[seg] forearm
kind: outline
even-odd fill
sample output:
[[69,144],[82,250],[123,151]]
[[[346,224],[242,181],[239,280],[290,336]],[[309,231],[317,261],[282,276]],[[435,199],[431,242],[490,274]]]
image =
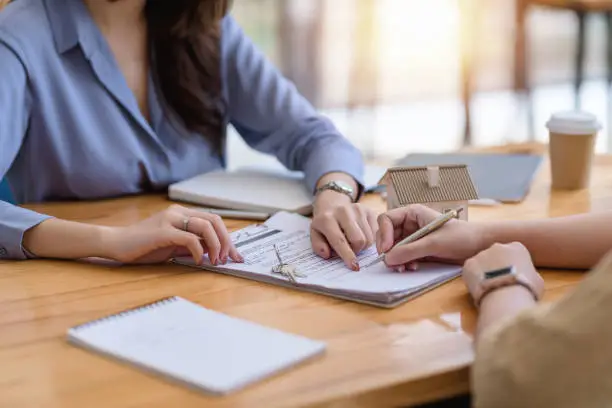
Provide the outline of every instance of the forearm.
[[475,407],[578,407],[607,406],[612,398],[607,381],[612,363],[612,355],[608,350],[612,335],[609,323],[609,311],[612,307],[612,255],[607,255],[598,264],[573,291],[552,304],[538,306],[483,334],[476,350],[476,358],[471,370],[472,392],[475,398]]
[[480,307],[477,328],[475,337],[477,342],[483,332],[492,325],[504,319],[513,317],[524,309],[534,306],[536,302],[531,292],[522,286],[517,285],[498,289],[490,293],[483,298]]
[[536,266],[541,267],[586,269],[595,265],[612,247],[612,212],[592,214],[584,214],[572,216],[529,221],[505,221],[480,224],[485,238],[484,247],[488,247],[494,243],[506,243],[518,241],[527,247]]
[[89,257],[108,257],[106,241],[106,237],[111,228],[107,227],[86,224],[52,218],[47,220],[32,228],[24,233],[23,244],[27,251],[38,257],[44,258],[77,259]]

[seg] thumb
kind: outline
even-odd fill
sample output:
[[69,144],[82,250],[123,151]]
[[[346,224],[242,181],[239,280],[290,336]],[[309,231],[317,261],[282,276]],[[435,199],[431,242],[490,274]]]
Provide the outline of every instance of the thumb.
[[431,240],[426,237],[408,244],[398,246],[390,250],[385,256],[385,263],[391,267],[402,265],[433,255],[431,248]]
[[378,218],[378,230],[376,233],[376,246],[378,253],[383,253],[388,251],[391,249],[394,242],[395,232],[395,227],[391,218],[385,214],[381,214]]

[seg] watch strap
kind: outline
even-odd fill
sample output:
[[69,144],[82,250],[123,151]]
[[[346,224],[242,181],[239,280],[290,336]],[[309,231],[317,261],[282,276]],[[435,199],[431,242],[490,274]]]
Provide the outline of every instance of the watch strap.
[[482,300],[486,295],[504,287],[519,285],[524,287],[531,292],[536,302],[540,300],[544,289],[544,283],[541,277],[536,274],[534,278],[530,279],[525,275],[517,272],[513,266],[509,267],[503,268],[485,273],[479,283],[473,288],[472,295],[476,307],[480,307]]
[[359,196],[355,197],[355,190],[350,186],[346,183],[341,181],[332,180],[317,188],[315,192],[315,196],[319,194],[320,192],[328,190],[337,192],[345,195],[349,197],[352,202],[356,202]]

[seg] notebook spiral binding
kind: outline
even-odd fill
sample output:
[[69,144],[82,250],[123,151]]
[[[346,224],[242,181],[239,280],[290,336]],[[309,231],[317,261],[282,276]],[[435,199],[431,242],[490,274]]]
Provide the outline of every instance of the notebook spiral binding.
[[180,299],[176,296],[165,298],[157,301],[140,306],[107,316],[78,325],[71,328],[71,330],[77,331],[82,330],[101,323],[139,313],[143,311],[153,309],[163,305],[171,303]]

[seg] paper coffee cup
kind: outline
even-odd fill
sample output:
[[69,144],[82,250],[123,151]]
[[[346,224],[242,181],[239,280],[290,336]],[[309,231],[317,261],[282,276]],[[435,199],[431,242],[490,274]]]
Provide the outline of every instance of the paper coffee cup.
[[550,133],[549,150],[551,167],[552,185],[554,189],[574,190],[588,187],[590,180],[592,163],[596,136],[602,126],[595,116],[587,112],[571,111],[554,113],[546,125]]

